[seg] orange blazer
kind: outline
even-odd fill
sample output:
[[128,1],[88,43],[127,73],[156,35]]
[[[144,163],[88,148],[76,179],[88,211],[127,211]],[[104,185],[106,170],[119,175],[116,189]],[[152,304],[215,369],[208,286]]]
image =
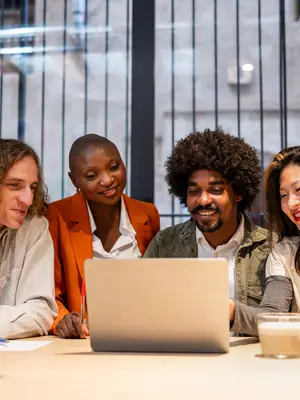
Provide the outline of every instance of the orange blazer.
[[[86,201],[83,195],[80,193],[55,202],[49,205],[48,213],[49,227],[54,244],[55,260],[55,290],[56,300],[59,310],[58,316],[55,321],[53,327],[54,334],[58,323],[67,313],[75,311],[80,313],[81,305],[81,285],[84,278],[84,262],[86,259],[93,258],[92,235],[89,219]],[[155,206],[152,204],[136,200],[124,195],[122,196],[132,225],[136,232],[136,237],[139,248],[142,255],[144,254],[151,240],[160,229],[160,221],[158,212]]]

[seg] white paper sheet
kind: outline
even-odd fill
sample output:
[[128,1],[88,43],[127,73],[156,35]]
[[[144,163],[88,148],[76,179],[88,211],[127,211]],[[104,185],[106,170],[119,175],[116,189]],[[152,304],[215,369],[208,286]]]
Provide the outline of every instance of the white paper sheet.
[[0,343],[0,352],[3,351],[32,351],[44,346],[48,345],[52,343],[52,341],[38,341],[18,340],[11,340],[5,343]]

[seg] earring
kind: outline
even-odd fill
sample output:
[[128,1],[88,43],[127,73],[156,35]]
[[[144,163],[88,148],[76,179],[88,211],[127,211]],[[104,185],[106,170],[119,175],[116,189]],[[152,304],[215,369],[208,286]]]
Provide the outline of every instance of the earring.
[[77,194],[81,193],[80,192],[80,188],[77,187],[76,190]]

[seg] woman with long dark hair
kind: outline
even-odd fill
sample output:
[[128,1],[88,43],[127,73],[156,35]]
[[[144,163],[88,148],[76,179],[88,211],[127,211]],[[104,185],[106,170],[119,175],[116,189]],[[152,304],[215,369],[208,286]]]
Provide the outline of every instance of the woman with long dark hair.
[[300,311],[300,146],[295,146],[284,149],[274,156],[272,161],[268,167],[265,176],[265,195],[266,201],[268,226],[270,234],[270,243],[274,243],[278,237],[278,242],[272,247],[272,251],[268,258],[266,268],[266,277],[271,276],[283,276],[288,277],[292,281],[294,292],[293,310]]

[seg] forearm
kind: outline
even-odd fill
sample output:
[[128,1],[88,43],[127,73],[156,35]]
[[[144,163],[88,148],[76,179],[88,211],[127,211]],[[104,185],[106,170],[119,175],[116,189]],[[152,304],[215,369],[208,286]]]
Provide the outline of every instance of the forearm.
[[53,323],[56,313],[56,307],[51,307],[44,299],[35,299],[16,306],[0,306],[0,337],[8,339],[15,339],[36,336],[47,335]]
[[239,302],[235,301],[235,313],[233,323],[230,331],[247,334],[253,336],[258,336],[257,323],[257,315],[263,312],[270,312],[274,313],[282,312],[284,313],[289,312],[293,297],[293,289],[291,280],[289,278],[281,276],[271,276],[266,279],[266,289],[261,303],[258,308],[245,305]]

